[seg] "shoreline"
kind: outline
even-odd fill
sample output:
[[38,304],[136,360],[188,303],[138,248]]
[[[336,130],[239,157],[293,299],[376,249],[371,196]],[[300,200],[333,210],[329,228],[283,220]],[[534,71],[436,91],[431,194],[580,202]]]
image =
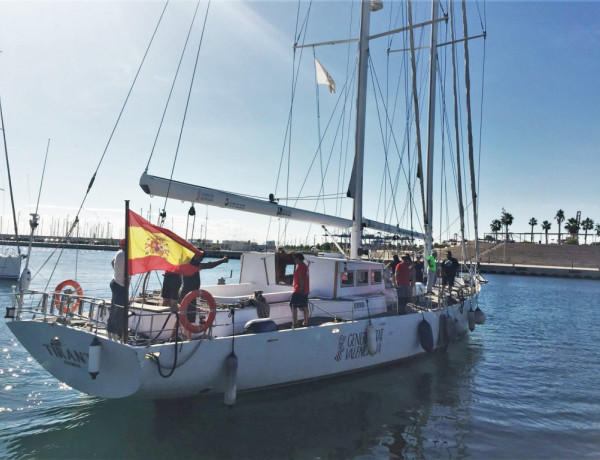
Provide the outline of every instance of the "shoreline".
[[[568,266],[545,265],[522,263],[512,263],[480,262],[480,273],[485,274],[504,274],[511,275],[568,278],[600,280],[600,268],[593,268],[579,267],[572,265]],[[54,241],[34,241],[31,247],[42,248],[54,248],[63,247],[69,249],[83,250],[118,251],[118,245],[107,243],[102,244],[96,243],[86,243],[82,242],[74,243],[62,243]],[[216,250],[205,250],[206,256],[212,258],[221,258],[225,256],[231,259],[240,259],[244,251]],[[9,246],[17,246],[17,242],[13,240],[0,240],[0,245]],[[29,242],[19,241],[19,245],[23,247],[27,247]]]
[[513,264],[487,263],[480,263],[480,273],[485,274],[503,274],[525,276],[552,277],[586,279],[600,280],[600,269],[596,269],[577,267],[568,267],[546,266],[535,265]]

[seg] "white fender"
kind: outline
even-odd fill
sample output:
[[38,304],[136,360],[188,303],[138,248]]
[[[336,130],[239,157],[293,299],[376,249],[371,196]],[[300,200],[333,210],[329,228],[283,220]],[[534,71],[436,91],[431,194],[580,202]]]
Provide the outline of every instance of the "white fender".
[[376,334],[376,332],[374,327],[370,321],[366,329],[367,344],[368,350],[371,355],[375,355],[377,351]]
[[88,354],[88,371],[93,380],[95,380],[100,370],[101,348],[101,344],[96,335],[89,347]]
[[237,389],[237,385],[236,381],[238,364],[238,359],[233,350],[226,358],[224,363],[225,369],[225,384],[224,401],[225,405],[230,406],[235,405],[236,399]]

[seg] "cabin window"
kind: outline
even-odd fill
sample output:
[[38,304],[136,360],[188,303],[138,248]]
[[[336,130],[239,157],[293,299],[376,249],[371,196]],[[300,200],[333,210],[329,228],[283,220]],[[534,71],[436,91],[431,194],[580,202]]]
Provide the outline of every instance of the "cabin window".
[[293,285],[293,275],[295,267],[293,258],[293,254],[283,253],[276,253],[275,256],[275,280],[276,284],[281,285]]
[[345,271],[340,274],[341,282],[341,287],[347,287],[354,286],[354,272],[352,271]]
[[380,270],[371,270],[371,284],[381,284],[382,280],[382,271]]
[[367,270],[359,270],[361,271],[357,271],[357,284],[358,286],[363,285],[368,285],[369,283],[369,271]]

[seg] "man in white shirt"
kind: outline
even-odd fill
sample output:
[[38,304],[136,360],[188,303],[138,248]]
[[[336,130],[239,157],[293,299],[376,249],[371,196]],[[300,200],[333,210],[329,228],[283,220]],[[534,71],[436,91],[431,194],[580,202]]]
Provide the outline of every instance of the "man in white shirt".
[[114,274],[110,286],[112,294],[111,306],[109,316],[107,323],[107,330],[109,338],[120,339],[124,330],[124,306],[127,301],[127,297],[125,287],[125,255],[124,251],[125,241],[123,238],[119,244],[119,249],[111,263],[114,269]]

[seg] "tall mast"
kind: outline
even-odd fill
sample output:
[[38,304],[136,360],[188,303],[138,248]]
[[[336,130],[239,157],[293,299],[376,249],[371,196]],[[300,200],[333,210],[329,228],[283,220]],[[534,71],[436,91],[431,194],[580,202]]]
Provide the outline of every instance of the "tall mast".
[[472,123],[471,112],[470,89],[469,55],[468,48],[468,31],[466,9],[466,4],[464,0],[462,2],[463,25],[464,37],[465,37],[464,46],[465,76],[466,99],[467,115],[467,126],[470,170],[473,211],[474,228],[475,236],[475,241],[476,263],[479,264],[479,250],[478,227],[478,213],[476,184],[473,148]]
[[417,154],[417,176],[419,179],[423,212],[426,221],[427,212],[426,199],[424,188],[421,133],[420,110],[418,95],[418,77],[416,67],[414,35],[414,30],[412,20],[412,4],[411,0],[407,0],[407,12],[409,28],[409,35],[412,77],[412,90],[415,122]]
[[467,261],[465,239],[464,211],[462,181],[461,156],[459,132],[458,105],[457,81],[456,62],[455,37],[454,34],[454,12],[452,0],[451,0],[449,5],[451,28],[451,38],[452,42],[451,46],[452,58],[453,82],[454,110],[455,137],[456,147],[457,182],[460,222],[460,233],[462,257],[463,261]]
[[438,15],[437,2],[432,0],[432,22],[430,51],[429,100],[428,139],[427,162],[427,211],[425,217],[425,224],[427,237],[425,241],[425,254],[429,255],[431,251],[433,243],[433,164],[434,147],[435,127],[435,106],[436,84],[437,42],[437,36],[438,26],[437,21]]
[[13,218],[15,235],[17,244],[17,249],[19,254],[21,253],[20,248],[19,241],[18,228],[15,209],[13,192],[9,161],[7,149],[7,145],[2,111],[1,100],[0,101],[0,120],[2,127],[3,138],[6,162],[7,171],[9,186],[11,202]]
[[359,249],[361,245],[362,219],[363,168],[364,162],[365,125],[368,66],[370,17],[371,0],[362,0],[359,44],[357,106],[355,141],[354,209],[353,224],[351,231],[351,246],[350,257],[354,259],[359,258]]

